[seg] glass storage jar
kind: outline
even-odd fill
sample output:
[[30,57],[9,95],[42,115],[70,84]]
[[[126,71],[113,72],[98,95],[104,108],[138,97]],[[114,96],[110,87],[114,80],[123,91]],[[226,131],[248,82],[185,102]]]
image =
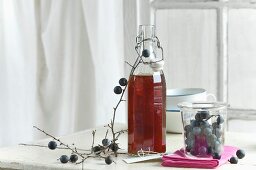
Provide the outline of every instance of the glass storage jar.
[[214,102],[196,102],[194,103],[184,102],[177,105],[181,111],[182,120],[183,124],[184,146],[184,151],[187,156],[206,157],[212,157],[216,159],[220,159],[223,149],[225,138],[225,130],[227,113],[227,109],[228,105],[226,103]]

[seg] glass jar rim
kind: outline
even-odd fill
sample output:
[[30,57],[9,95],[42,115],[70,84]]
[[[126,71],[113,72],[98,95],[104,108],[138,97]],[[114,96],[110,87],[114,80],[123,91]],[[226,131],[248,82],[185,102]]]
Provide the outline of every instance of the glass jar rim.
[[181,109],[191,109],[202,110],[206,110],[221,109],[228,108],[230,105],[224,102],[181,102],[183,103],[178,103],[177,106]]

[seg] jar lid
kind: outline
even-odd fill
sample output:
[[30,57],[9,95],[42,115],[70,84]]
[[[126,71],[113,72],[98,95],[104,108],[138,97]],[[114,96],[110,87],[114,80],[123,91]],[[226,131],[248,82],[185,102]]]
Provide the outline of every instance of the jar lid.
[[229,107],[230,105],[226,103],[220,102],[192,102],[194,103],[188,102],[181,102],[183,103],[179,103],[177,106],[182,109],[191,109],[206,110],[217,109],[221,109]]

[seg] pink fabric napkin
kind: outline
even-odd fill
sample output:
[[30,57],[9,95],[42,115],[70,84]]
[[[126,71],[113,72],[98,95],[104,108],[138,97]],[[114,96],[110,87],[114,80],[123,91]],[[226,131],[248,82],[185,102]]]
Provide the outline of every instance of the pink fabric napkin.
[[186,156],[183,150],[177,150],[174,154],[164,155],[162,159],[163,160],[162,165],[163,166],[172,167],[176,167],[195,168],[215,168],[224,164],[234,155],[236,155],[236,151],[239,149],[236,147],[228,146],[224,146],[224,150],[221,156],[221,158],[220,160],[216,159],[211,158],[213,157],[205,158],[193,158]]

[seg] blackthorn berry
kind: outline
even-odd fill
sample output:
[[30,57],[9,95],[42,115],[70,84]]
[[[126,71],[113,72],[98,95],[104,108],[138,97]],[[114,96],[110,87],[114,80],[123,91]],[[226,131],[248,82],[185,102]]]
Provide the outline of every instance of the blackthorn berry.
[[62,163],[66,163],[70,160],[69,159],[67,155],[62,155],[60,158],[60,162]]
[[214,159],[220,159],[221,157],[222,156],[218,153],[213,153],[213,155],[212,155]]
[[54,141],[50,141],[48,144],[48,148],[52,150],[56,149],[57,147],[57,143]]
[[144,49],[142,52],[142,56],[144,56],[146,58],[150,56],[150,51],[148,49]]
[[184,128],[186,132],[190,132],[192,130],[192,126],[190,125],[186,125]]
[[210,117],[209,111],[205,110],[201,110],[203,111],[199,111],[200,117],[202,119],[206,119]]
[[114,89],[114,93],[117,94],[121,94],[122,92],[122,88],[120,86],[116,86]]
[[241,159],[245,156],[245,152],[243,150],[239,149],[240,150],[237,150],[236,154],[239,159]]
[[224,119],[220,114],[217,119],[217,123],[218,125],[223,123],[224,121]]
[[212,122],[212,127],[215,128],[220,128],[222,126],[216,122],[214,122],[213,124]]
[[119,80],[119,84],[122,86],[126,86],[127,84],[127,79],[126,78],[122,78]]
[[195,119],[198,121],[202,120],[201,119],[201,117],[200,113],[198,113],[195,115]]
[[74,163],[78,160],[78,156],[74,154],[73,153],[70,157],[70,162]]
[[197,127],[200,126],[200,122],[196,120],[192,120],[191,123],[192,128],[193,127]]
[[104,146],[108,146],[112,143],[111,142],[110,140],[105,138],[105,139],[102,140],[102,145]]
[[190,152],[191,148],[190,146],[186,146],[186,151],[189,152]]
[[96,154],[100,154],[101,149],[100,146],[96,146],[94,147],[93,148],[93,152]]
[[207,149],[207,154],[211,154],[212,152],[212,147],[210,145]]
[[233,157],[230,158],[229,162],[232,164],[237,164],[238,162],[238,158],[233,156]]
[[115,152],[119,149],[118,144],[114,143],[113,143],[110,145],[110,149],[114,152]]
[[112,159],[111,156],[107,156],[105,159],[105,163],[109,165],[114,161]]

